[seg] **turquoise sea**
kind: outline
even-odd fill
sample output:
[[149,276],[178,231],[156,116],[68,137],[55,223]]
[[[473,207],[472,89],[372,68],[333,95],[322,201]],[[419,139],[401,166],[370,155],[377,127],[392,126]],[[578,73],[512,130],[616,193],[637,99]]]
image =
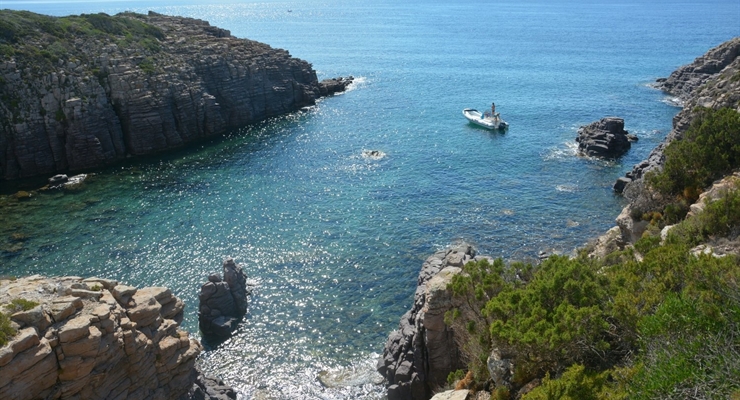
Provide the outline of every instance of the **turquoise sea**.
[[[248,316],[232,339],[203,353],[200,364],[239,390],[243,399],[381,399],[384,392],[372,370],[387,336],[411,304],[418,271],[427,255],[461,240],[474,244],[480,252],[511,260],[535,259],[539,251],[569,252],[610,228],[624,201],[610,189],[615,180],[643,158],[669,131],[677,108],[648,84],[740,33],[740,3],[736,0],[692,1],[508,1],[454,0],[199,1],[1,1],[0,8],[24,9],[51,15],[149,10],[204,19],[241,37],[265,42],[311,62],[321,78],[352,75],[358,79],[349,92],[325,99],[313,108],[249,126],[194,148],[97,172],[80,191],[39,194],[24,203],[7,196],[0,197],[0,275],[96,275],[138,286],[167,286],[187,302],[185,328],[198,336],[196,311],[198,288],[228,255],[243,265],[255,286]],[[576,157],[574,141],[578,127],[608,116],[623,116],[627,130],[641,138],[624,158],[610,162]],[[511,127],[506,133],[494,133],[469,125],[460,113],[464,107],[487,108],[493,100]],[[340,387],[326,389],[316,379],[322,370],[341,382]],[[381,150],[386,156],[378,160],[363,157],[363,150]],[[0,191],[11,192],[18,186],[4,183]]]

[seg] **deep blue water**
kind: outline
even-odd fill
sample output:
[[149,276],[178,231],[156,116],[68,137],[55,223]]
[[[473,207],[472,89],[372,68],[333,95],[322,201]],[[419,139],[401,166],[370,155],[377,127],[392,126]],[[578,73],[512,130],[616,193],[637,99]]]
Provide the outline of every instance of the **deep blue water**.
[[[352,75],[359,79],[348,93],[323,100],[315,108],[247,127],[193,149],[98,172],[80,192],[36,195],[30,202],[0,197],[0,274],[97,275],[139,286],[167,285],[188,304],[185,328],[197,334],[197,291],[209,273],[218,271],[225,256],[234,256],[257,285],[248,316],[233,339],[203,354],[201,365],[241,391],[244,398],[382,398],[382,386],[372,385],[372,368],[388,334],[411,304],[418,270],[426,256],[462,239],[475,245],[481,253],[512,259],[531,259],[541,250],[569,252],[611,227],[623,203],[610,189],[615,179],[645,157],[668,132],[677,109],[666,104],[664,95],[647,85],[740,33],[740,4],[737,0],[701,2],[584,1],[524,2],[462,1],[358,1],[285,2],[185,1],[76,2],[4,1],[0,8],[24,9],[52,15],[149,10],[204,19],[239,36],[265,42],[311,62],[321,78]],[[610,115],[624,117],[627,130],[641,138],[627,155],[614,163],[576,157],[574,141],[578,127]],[[492,100],[511,127],[506,133],[492,133],[467,124],[460,113],[464,107],[486,108]],[[318,372],[347,372],[358,385],[326,390],[315,380]],[[381,150],[387,156],[379,161],[362,157],[363,150]]]

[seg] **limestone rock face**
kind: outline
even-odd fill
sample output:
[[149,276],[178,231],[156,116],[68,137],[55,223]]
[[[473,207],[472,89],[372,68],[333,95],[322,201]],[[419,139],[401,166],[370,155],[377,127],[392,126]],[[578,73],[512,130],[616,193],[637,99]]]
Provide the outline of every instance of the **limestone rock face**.
[[[65,51],[56,51],[47,64],[23,56],[28,51],[20,51],[0,61],[0,80],[3,93],[13,93],[0,99],[0,135],[0,179],[12,179],[91,169],[117,162],[129,157],[153,154],[180,147],[248,124],[315,104],[316,98],[345,90],[353,78],[318,81],[316,73],[308,62],[290,56],[287,51],[256,42],[231,36],[229,31],[210,26],[206,21],[150,13],[146,15],[126,13],[111,17],[100,14],[84,16],[100,29],[110,28],[107,36],[76,33],[72,39],[61,39],[42,29],[30,25],[14,45],[48,49],[51,42]],[[128,38],[114,28],[129,24],[152,34],[144,39]]]
[[454,339],[454,332],[444,324],[444,313],[454,307],[451,294],[446,288],[452,277],[461,271],[461,266],[475,258],[475,252],[468,244],[458,247],[438,252],[428,258],[424,263],[420,272],[412,309],[402,316],[398,329],[390,333],[377,368],[379,373],[388,380],[388,400],[402,399],[425,400],[430,399],[433,390],[445,384],[448,373],[465,367]]
[[[132,288],[109,280],[93,278],[84,280],[78,277],[46,278],[39,275],[15,280],[0,280],[0,306],[4,307],[16,298],[40,303],[29,312],[17,312],[10,316],[18,332],[0,351],[0,399],[70,398],[89,399],[170,399],[187,398],[188,390],[193,387],[197,373],[194,363],[202,348],[199,342],[180,329],[177,320],[182,317],[183,304],[166,288]],[[87,292],[98,293],[92,297]]]
[[615,158],[619,157],[629,150],[631,146],[631,142],[636,140],[635,136],[630,134],[624,130],[624,119],[615,117],[607,117],[600,120],[580,128],[576,140],[579,144],[578,148],[580,153],[592,157],[611,158]]
[[235,263],[233,259],[229,258],[223,262],[223,279],[217,274],[212,274],[209,279],[201,288],[199,296],[199,326],[205,337],[220,339],[228,338],[236,327],[238,322],[247,313],[247,296],[251,293],[246,283],[247,278],[242,268]]

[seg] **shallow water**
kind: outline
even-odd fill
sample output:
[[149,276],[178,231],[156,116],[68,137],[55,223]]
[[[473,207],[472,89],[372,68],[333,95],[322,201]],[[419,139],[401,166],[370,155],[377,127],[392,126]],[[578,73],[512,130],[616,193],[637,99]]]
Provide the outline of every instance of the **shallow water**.
[[[257,287],[250,303],[249,315],[232,339],[205,352],[200,364],[240,390],[244,398],[383,398],[372,371],[387,336],[410,305],[421,262],[434,251],[464,239],[483,253],[510,259],[532,259],[540,250],[569,252],[610,227],[623,202],[611,192],[613,181],[645,157],[670,129],[672,117],[678,110],[647,85],[739,33],[740,5],[734,1],[687,3],[495,2],[410,1],[404,2],[329,1],[321,2],[186,2],[174,7],[168,2],[43,2],[3,1],[2,6],[58,15],[97,12],[154,11],[200,18],[245,37],[283,48],[313,64],[321,78],[352,75],[359,78],[348,93],[323,100],[314,108],[246,127],[192,149],[99,171],[77,192],[36,194],[29,202],[0,197],[0,274],[97,275],[139,286],[166,285],[187,302],[185,328],[197,335],[197,291],[209,273],[220,270],[221,260],[230,255],[242,264]],[[574,141],[578,127],[612,114],[625,118],[627,130],[641,138],[624,158],[609,162],[576,157]],[[489,132],[468,124],[461,114],[463,107],[485,108],[493,101],[511,127],[504,133]],[[317,379],[323,369],[345,379],[339,388],[324,388]],[[362,157],[367,150],[380,150],[385,157]]]

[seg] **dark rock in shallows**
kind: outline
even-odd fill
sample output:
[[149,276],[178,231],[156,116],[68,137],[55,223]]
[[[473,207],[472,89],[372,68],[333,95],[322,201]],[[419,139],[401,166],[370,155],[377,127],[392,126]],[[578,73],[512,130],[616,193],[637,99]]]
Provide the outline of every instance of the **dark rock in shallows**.
[[576,140],[579,144],[579,153],[592,157],[609,158],[618,158],[631,148],[631,141],[637,141],[636,136],[630,134],[624,130],[624,119],[615,117],[607,117],[600,120],[580,128]]
[[181,396],[179,400],[228,400],[237,398],[237,394],[235,390],[224,383],[224,381],[214,376],[208,375],[204,375],[200,369],[195,366],[194,371],[196,375],[195,381],[190,389],[185,395]]
[[618,178],[613,187],[613,190],[617,193],[622,193],[627,184],[628,184],[633,181],[630,177],[624,176],[626,177],[622,177]]
[[250,293],[246,280],[246,275],[241,267],[236,264],[233,259],[229,258],[223,263],[223,281],[217,273],[209,275],[208,280],[201,288],[199,296],[199,326],[205,337],[209,337],[217,339],[224,339],[229,337],[247,311],[247,297]]

